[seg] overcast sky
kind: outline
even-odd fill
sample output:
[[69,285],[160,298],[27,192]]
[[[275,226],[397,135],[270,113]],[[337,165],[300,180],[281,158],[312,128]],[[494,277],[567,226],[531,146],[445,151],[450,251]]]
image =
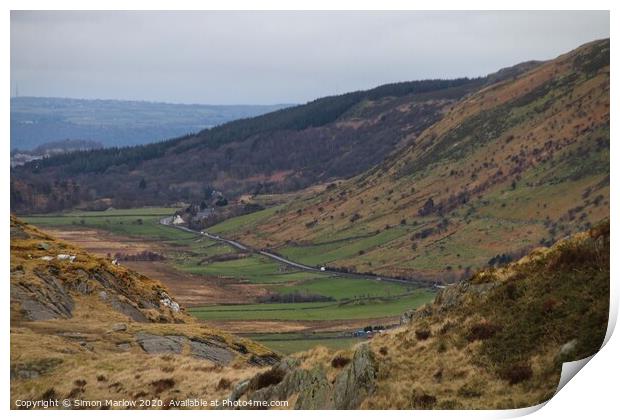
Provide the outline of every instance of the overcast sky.
[[187,103],[246,104],[301,103],[322,96],[373,87],[384,83],[419,79],[485,75],[501,68],[531,59],[549,59],[589,41],[609,36],[609,14],[604,12],[238,12],[11,12],[11,93],[18,86],[20,96],[43,96],[144,100]]

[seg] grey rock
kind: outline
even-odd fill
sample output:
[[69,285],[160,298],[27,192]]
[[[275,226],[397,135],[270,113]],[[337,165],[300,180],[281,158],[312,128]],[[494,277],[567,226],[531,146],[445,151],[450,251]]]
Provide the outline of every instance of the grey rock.
[[356,351],[351,362],[336,379],[334,384],[333,397],[336,409],[353,409],[358,408],[360,404],[366,397],[374,392],[376,385],[376,371],[374,355],[367,344],[362,344]]
[[572,353],[576,348],[578,343],[578,339],[573,339],[566,343],[561,346],[560,351],[560,355],[562,356],[566,356]]
[[37,249],[42,250],[46,250],[46,251],[50,249],[50,244],[45,242],[41,242],[37,244]]
[[36,273],[38,277],[42,280],[43,286],[26,283],[12,283],[10,287],[11,302],[18,303],[26,318],[30,320],[44,320],[64,318],[71,318],[74,305],[73,300],[65,290],[60,281],[53,275],[45,273]]
[[92,351],[94,350],[94,346],[91,344],[85,341],[83,341],[79,343],[81,347],[83,347],[88,350],[91,351]]
[[324,371],[321,367],[314,367],[307,375],[303,382],[304,386],[299,392],[299,395],[295,405],[295,409],[309,410],[310,409],[329,409],[334,408],[334,404],[332,390]]
[[118,332],[127,331],[128,327],[127,328],[127,324],[123,323],[116,323],[112,325],[111,330],[111,331],[116,332]]
[[162,336],[145,333],[138,333],[136,336],[137,341],[144,351],[150,354],[157,353],[169,353],[180,354],[184,344],[186,342],[186,338],[182,336]]
[[26,363],[20,363],[12,364],[10,368],[10,380],[19,379],[35,379],[53,370],[62,363],[62,359],[52,358],[48,358]]
[[[279,355],[272,352],[271,354],[259,356],[252,354],[248,361],[249,364],[255,366],[272,366],[278,363],[281,359]],[[248,351],[240,351],[239,349],[235,349],[244,355]]]
[[129,351],[131,349],[131,345],[132,344],[124,342],[126,343],[121,343],[117,344],[117,348],[124,351]]
[[233,389],[233,390],[228,398],[232,401],[237,401],[241,396],[245,394],[248,388],[248,386],[250,382],[248,379],[237,384]]
[[25,232],[21,226],[11,226],[10,229],[10,235],[11,239],[29,239],[31,236]]
[[190,348],[192,356],[199,358],[210,360],[221,365],[228,365],[234,358],[236,354],[224,346],[220,343],[203,339],[195,338],[190,340]]
[[147,322],[148,320],[144,314],[141,311],[131,304],[120,300],[116,297],[112,296],[114,297],[110,297],[109,302],[113,309],[127,316],[133,320],[137,322]]
[[405,312],[400,316],[399,324],[401,325],[405,325],[410,323],[412,319],[413,313],[416,311],[414,310],[409,310]]

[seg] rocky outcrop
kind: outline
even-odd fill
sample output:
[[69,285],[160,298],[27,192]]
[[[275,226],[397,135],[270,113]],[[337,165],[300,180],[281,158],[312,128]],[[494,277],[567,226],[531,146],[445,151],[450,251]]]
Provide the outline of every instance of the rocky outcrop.
[[142,349],[149,354],[165,353],[182,354],[185,345],[189,345],[190,354],[194,357],[201,359],[205,359],[221,365],[228,365],[238,354],[226,345],[226,343],[213,339],[198,337],[189,338],[184,336],[168,335],[158,335],[141,332],[136,335],[136,340]]
[[229,398],[235,401],[245,396],[248,400],[271,401],[278,401],[287,400],[296,395],[295,409],[355,409],[359,407],[363,400],[374,392],[376,380],[376,365],[374,356],[368,345],[364,344],[357,349],[351,361],[338,375],[332,383],[328,379],[324,365],[318,364],[309,369],[303,369],[299,366],[299,362],[293,359],[285,359],[270,370],[257,375],[249,381],[242,382],[235,387]]
[[148,318],[138,309],[135,306],[121,298],[115,296],[111,296],[108,300],[113,309],[127,316],[133,320],[137,322],[147,322]]
[[358,408],[361,402],[374,391],[375,387],[376,375],[375,361],[374,356],[368,345],[361,345],[355,353],[351,362],[337,378],[334,384],[333,391],[334,404],[337,409],[353,409]]
[[[20,310],[26,319],[35,321],[64,318],[62,319],[71,318],[74,307],[74,302],[61,283],[55,276],[47,274],[37,273],[41,284],[21,282],[12,282],[10,287],[11,303],[19,305]],[[11,276],[18,276],[15,272]]]
[[10,376],[11,380],[16,379],[34,379],[53,371],[56,367],[62,364],[62,360],[57,358],[47,358],[27,363],[16,363],[11,365],[10,372]]
[[139,333],[135,336],[137,341],[144,351],[150,354],[157,353],[171,353],[180,354],[186,339],[184,336],[162,336],[144,333]]
[[190,347],[191,355],[198,358],[206,359],[221,365],[228,365],[235,357],[235,353],[228,348],[223,344],[219,342],[211,340],[199,338],[192,338],[190,341]]

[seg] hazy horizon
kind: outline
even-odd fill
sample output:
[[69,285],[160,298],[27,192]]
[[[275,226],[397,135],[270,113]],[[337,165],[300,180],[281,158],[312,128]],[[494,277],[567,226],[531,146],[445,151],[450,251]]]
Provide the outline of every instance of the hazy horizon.
[[522,61],[551,59],[592,40],[609,37],[609,11],[505,11],[432,12],[420,11],[390,12],[228,12],[206,11],[171,12],[11,11],[11,96],[18,86],[20,96],[158,102],[177,104],[226,105],[298,104],[325,96],[372,88],[383,84],[411,80],[483,76]]

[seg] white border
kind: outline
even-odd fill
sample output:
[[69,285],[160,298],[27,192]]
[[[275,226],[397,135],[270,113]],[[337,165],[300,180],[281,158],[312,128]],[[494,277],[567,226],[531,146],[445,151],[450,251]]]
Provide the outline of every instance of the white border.
[[[203,9],[220,10],[345,10],[349,9],[374,10],[463,10],[464,6],[479,10],[611,10],[611,39],[619,26],[613,1],[591,0],[587,2],[568,1],[558,2],[542,0],[505,1],[501,2],[487,0],[415,2],[400,0],[384,0],[380,2],[361,0],[353,2],[331,0],[299,1],[294,2],[278,0],[253,1],[249,0],[214,1],[178,0],[174,2],[155,0],[141,3],[136,1],[118,0],[81,2],[76,0],[65,0],[52,2],[39,0],[21,1],[8,0],[4,2],[5,11],[0,25],[2,37],[1,50],[4,59],[1,109],[4,145],[2,152],[5,175],[1,195],[4,199],[1,204],[7,217],[9,212],[9,151],[10,65],[10,10],[44,10],[48,9],[69,10],[138,10],[146,8],[156,10],[199,10]],[[578,379],[570,381],[558,394],[539,410],[530,409],[510,411],[406,411],[402,412],[390,411],[388,415],[400,418],[432,419],[502,418],[518,416],[534,411],[530,418],[536,419],[579,418],[609,418],[618,412],[617,394],[620,346],[618,339],[612,335],[602,351],[594,357],[578,374]],[[292,413],[275,411],[209,412],[200,411],[176,413],[154,411],[147,414],[156,418],[183,416],[196,417],[214,416],[221,418],[288,418],[292,415],[300,419],[314,418],[318,415],[336,419],[342,415],[337,411],[305,412]],[[112,415],[122,418],[133,416],[136,412],[125,412],[93,411],[89,412],[45,411],[32,412],[10,411],[9,416],[16,418],[65,418],[80,417],[107,418]],[[10,328],[8,304],[1,314],[5,337],[2,353],[4,362],[0,364],[3,374],[4,408],[9,409],[9,349],[7,337]],[[612,246],[612,294],[610,320],[613,326],[617,318],[618,308],[617,265],[618,257],[617,247]],[[4,219],[1,263],[4,274],[9,272],[9,243],[8,220]],[[611,182],[615,185],[617,176],[614,163],[620,163],[612,143]],[[611,193],[611,219],[613,223],[620,218],[616,204],[616,194]],[[355,411],[354,416],[361,418],[384,416],[386,412]],[[611,88],[612,103],[617,104],[618,92],[616,83],[612,81]],[[9,298],[9,281],[6,277],[3,288],[5,303]],[[612,70],[618,63],[616,50],[612,47]],[[613,139],[615,123],[612,112],[611,135]],[[612,244],[616,243],[616,234],[612,231]]]

